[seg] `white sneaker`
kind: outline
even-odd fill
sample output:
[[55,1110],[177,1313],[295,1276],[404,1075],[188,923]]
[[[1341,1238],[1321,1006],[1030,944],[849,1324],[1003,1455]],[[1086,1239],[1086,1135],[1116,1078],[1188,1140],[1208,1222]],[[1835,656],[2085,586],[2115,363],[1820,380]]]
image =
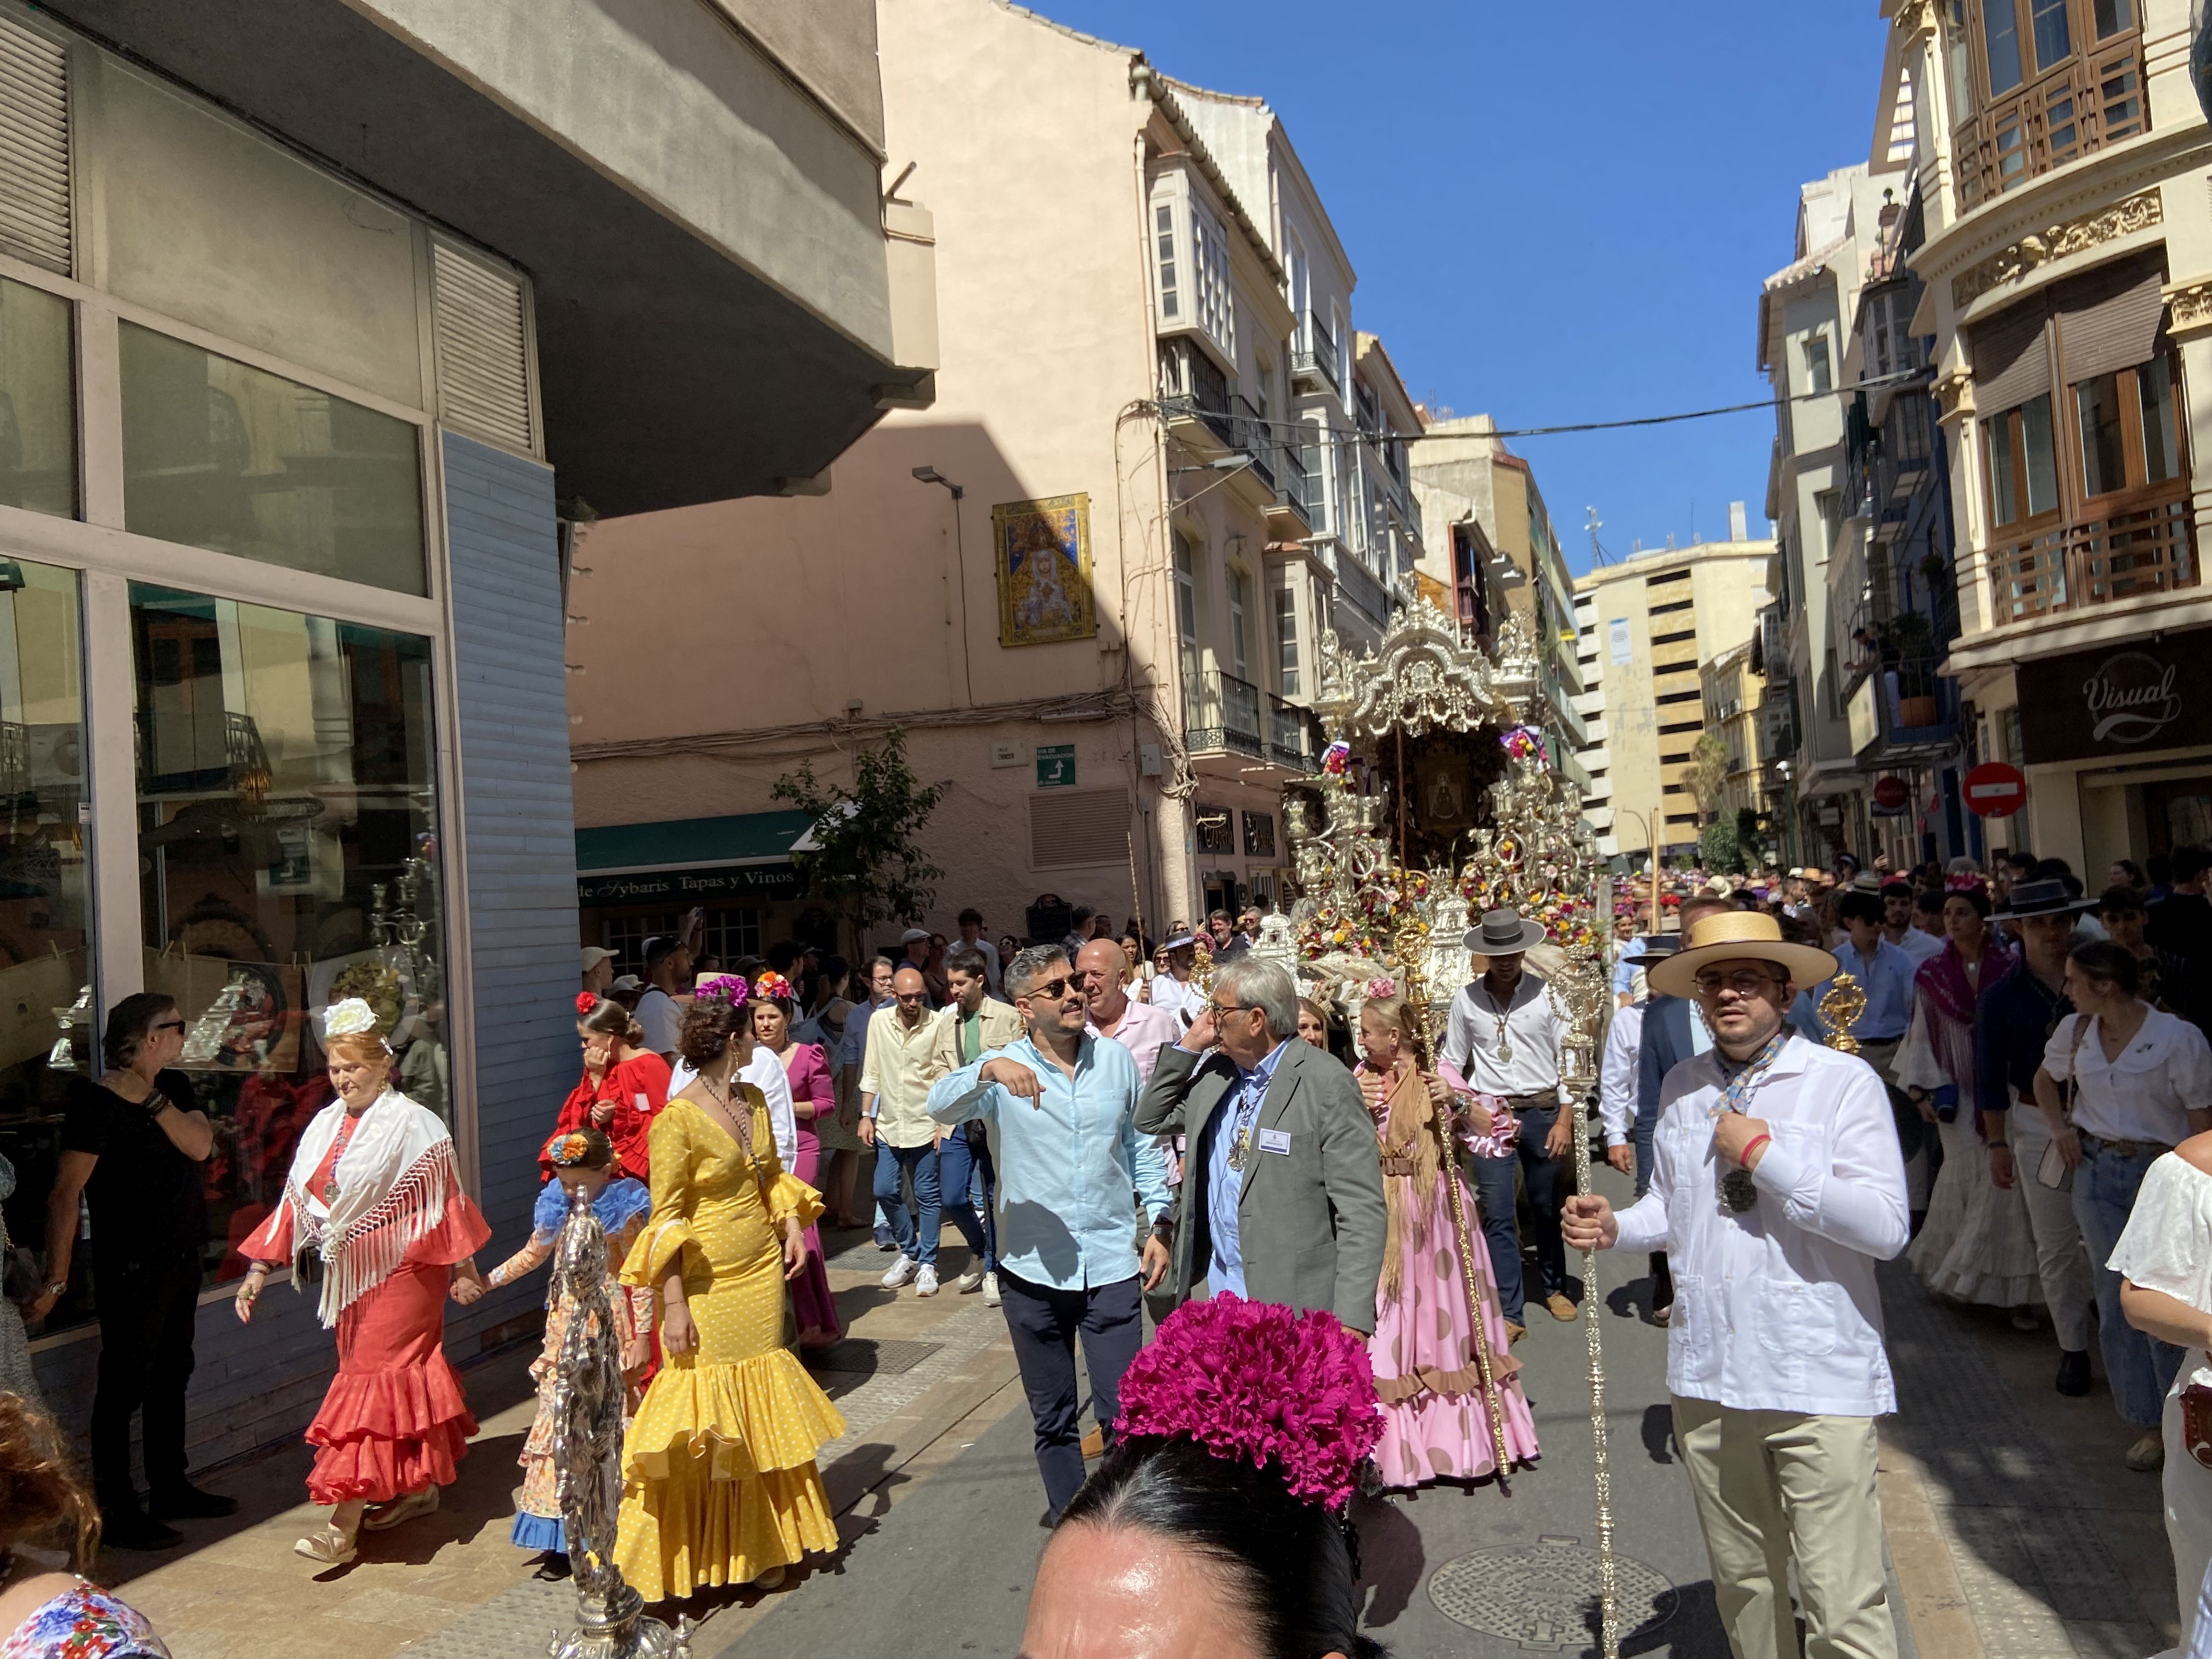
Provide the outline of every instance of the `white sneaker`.
[[902,1254],[889,1270],[883,1274],[879,1282],[886,1289],[896,1289],[907,1284],[915,1278],[920,1264],[913,1258]]
[[972,1267],[959,1275],[956,1282],[956,1288],[962,1294],[972,1293],[983,1285],[986,1273],[979,1267]]
[[984,1304],[988,1306],[999,1307],[1001,1301],[998,1273],[994,1271],[984,1274],[982,1284]]
[[915,1291],[918,1297],[930,1297],[937,1294],[940,1289],[938,1275],[934,1266],[924,1265],[920,1267],[915,1281]]

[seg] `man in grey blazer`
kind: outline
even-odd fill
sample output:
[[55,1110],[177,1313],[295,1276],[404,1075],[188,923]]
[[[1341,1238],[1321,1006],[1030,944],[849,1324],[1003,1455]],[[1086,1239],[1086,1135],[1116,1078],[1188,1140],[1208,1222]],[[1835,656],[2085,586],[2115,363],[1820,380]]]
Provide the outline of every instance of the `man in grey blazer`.
[[1163,1048],[1135,1111],[1139,1133],[1182,1133],[1187,1148],[1173,1259],[1176,1300],[1188,1300],[1201,1279],[1212,1295],[1229,1290],[1252,1300],[1330,1310],[1348,1328],[1372,1334],[1387,1224],[1377,1134],[1352,1075],[1330,1054],[1295,1039],[1297,1009],[1294,982],[1281,967],[1246,955],[1218,969],[1206,1007],[1177,1043]]

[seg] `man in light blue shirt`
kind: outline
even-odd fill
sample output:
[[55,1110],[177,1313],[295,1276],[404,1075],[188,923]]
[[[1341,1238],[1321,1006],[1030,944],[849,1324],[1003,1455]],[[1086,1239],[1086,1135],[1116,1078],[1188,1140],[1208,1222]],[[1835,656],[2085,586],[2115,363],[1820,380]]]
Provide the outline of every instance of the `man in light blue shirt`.
[[[1084,1481],[1073,1349],[1079,1331],[1089,1370],[1095,1419],[1109,1443],[1121,1377],[1142,1343],[1142,1295],[1169,1272],[1170,1193],[1164,1156],[1152,1138],[1137,1134],[1133,1120],[1141,1085],[1135,1060],[1120,1043],[1087,1035],[1087,990],[1058,945],[1025,949],[1004,969],[1004,982],[1027,1034],[1000,1051],[941,1078],[929,1091],[928,1113],[940,1123],[983,1122],[996,1175],[997,1259],[1002,1303],[1034,1419],[1036,1455],[1049,1500],[1044,1524],[1053,1524]],[[1139,1251],[1133,1192],[1154,1230]]]
[[1231,1158],[1240,1140],[1249,1142],[1253,1126],[1277,1066],[1289,1045],[1279,1042],[1249,1069],[1239,1065],[1232,1099],[1208,1119],[1199,1152],[1207,1166],[1206,1210],[1211,1244],[1206,1279],[1212,1295],[1227,1291],[1249,1300],[1239,1235],[1238,1215],[1242,1185]]

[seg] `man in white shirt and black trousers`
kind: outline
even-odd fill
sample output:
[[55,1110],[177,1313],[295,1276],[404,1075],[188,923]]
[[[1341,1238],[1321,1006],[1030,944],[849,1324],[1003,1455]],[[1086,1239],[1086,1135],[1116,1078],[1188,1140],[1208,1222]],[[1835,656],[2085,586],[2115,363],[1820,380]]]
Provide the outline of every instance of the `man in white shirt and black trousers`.
[[1488,960],[1486,974],[1461,989],[1451,1003],[1440,1060],[1481,1099],[1479,1109],[1496,1116],[1502,1104],[1518,1125],[1517,1139],[1503,1155],[1476,1155],[1470,1160],[1503,1316],[1513,1341],[1523,1335],[1524,1269],[1516,1223],[1515,1168],[1517,1159],[1534,1222],[1540,1281],[1547,1309],[1562,1322],[1576,1318],[1576,1304],[1569,1297],[1560,1227],[1561,1201],[1571,1180],[1565,1160],[1572,1147],[1573,1118],[1561,1109],[1567,1095],[1560,1079],[1559,1048],[1567,1027],[1542,978],[1524,971],[1522,953],[1547,938],[1543,927],[1509,908],[1490,910],[1464,938],[1465,949]]
[[1784,942],[1773,917],[1735,911],[1699,918],[1686,950],[1650,970],[1656,993],[1694,997],[1716,1046],[1674,1066],[1666,1078],[1650,1188],[1618,1217],[1601,1196],[1569,1200],[1564,1232],[1571,1247],[1670,1251],[1676,1293],[1668,1358],[1674,1430],[1707,1544],[1718,1612],[1737,1659],[1797,1654],[1788,1571],[1793,1562],[1809,1650],[1864,1659],[1894,1659],[1897,1637],[1886,1595],[1875,1418],[1896,1407],[1883,1339],[1875,1265],[1899,1254],[1909,1237],[1905,1175],[1887,1091],[1870,1065],[1797,1034],[1784,1020],[1797,987],[1818,984],[1837,971],[1831,952]]

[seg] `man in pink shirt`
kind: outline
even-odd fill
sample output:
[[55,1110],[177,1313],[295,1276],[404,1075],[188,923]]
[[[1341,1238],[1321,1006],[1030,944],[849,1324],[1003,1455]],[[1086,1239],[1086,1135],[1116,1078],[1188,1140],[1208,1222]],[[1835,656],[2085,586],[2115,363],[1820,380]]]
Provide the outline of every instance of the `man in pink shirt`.
[[1126,994],[1132,969],[1123,950],[1111,939],[1094,939],[1082,947],[1075,959],[1076,972],[1085,985],[1088,1006],[1088,1030],[1091,1036],[1110,1038],[1127,1049],[1136,1062],[1140,1079],[1149,1082],[1160,1049],[1180,1036],[1182,1024],[1172,1009],[1137,1001]]

